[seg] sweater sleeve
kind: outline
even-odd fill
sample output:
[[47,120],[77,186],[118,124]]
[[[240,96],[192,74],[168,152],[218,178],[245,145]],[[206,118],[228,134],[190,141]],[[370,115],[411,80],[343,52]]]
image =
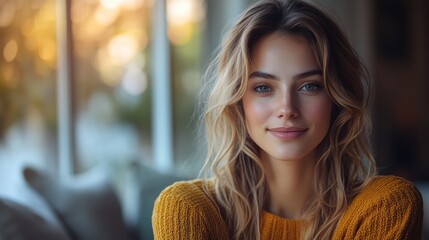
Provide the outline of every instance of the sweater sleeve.
[[423,201],[420,193],[412,183],[397,177],[378,177],[370,184],[354,199],[341,220],[334,234],[334,239],[359,239],[408,240],[421,239],[423,212]]
[[194,183],[184,182],[179,182],[165,189],[156,200],[153,213],[152,221],[155,240],[168,240],[172,239],[183,240],[206,239],[228,239],[226,227],[216,206],[205,193],[205,192]]

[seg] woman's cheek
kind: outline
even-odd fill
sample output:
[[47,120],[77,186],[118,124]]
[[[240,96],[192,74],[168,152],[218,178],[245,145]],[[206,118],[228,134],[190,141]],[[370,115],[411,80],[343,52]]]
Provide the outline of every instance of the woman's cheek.
[[272,103],[266,99],[252,99],[247,109],[248,115],[254,119],[264,119],[269,115],[271,111]]
[[310,106],[308,114],[312,116],[311,118],[319,122],[323,122],[329,125],[331,114],[332,103],[331,101],[327,99],[322,99],[324,100],[317,101],[313,104]]

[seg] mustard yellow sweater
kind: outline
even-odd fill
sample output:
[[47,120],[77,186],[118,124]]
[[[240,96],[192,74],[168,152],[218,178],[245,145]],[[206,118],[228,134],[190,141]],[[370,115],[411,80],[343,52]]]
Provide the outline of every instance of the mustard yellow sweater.
[[[333,235],[333,239],[367,239],[371,240],[384,239],[410,239],[415,240],[421,238],[423,211],[423,204],[421,195],[413,184],[399,177],[387,176],[383,177],[376,177],[349,205]],[[217,203],[212,201],[203,190],[203,179],[176,183],[167,188],[161,193],[156,202],[152,219],[155,239],[164,240],[225,239],[229,239],[226,225],[219,210]],[[300,229],[303,221],[283,218],[267,212],[263,212],[261,235],[262,239],[299,239]]]

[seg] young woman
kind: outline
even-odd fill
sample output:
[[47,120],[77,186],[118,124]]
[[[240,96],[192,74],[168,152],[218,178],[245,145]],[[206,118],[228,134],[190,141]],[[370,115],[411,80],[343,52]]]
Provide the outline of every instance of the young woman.
[[212,170],[212,178],[177,183],[164,190],[156,202],[153,218],[155,239],[391,239],[420,239],[422,224],[422,197],[413,184],[400,178],[391,176],[376,176],[375,164],[369,146],[370,117],[367,107],[370,87],[364,67],[344,35],[335,23],[315,6],[301,0],[272,0],[257,2],[244,12],[224,40],[221,50],[214,64],[215,68],[215,77],[206,79],[211,84],[205,112],[208,152],[206,168]]

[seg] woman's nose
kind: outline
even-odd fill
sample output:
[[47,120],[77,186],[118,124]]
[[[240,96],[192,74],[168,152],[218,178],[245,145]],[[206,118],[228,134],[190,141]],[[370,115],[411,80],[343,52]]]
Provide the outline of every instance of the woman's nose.
[[277,117],[283,119],[293,119],[298,117],[299,115],[299,110],[296,105],[296,100],[295,100],[293,95],[289,93],[285,94],[282,94],[281,99],[279,99],[279,102],[277,112]]

